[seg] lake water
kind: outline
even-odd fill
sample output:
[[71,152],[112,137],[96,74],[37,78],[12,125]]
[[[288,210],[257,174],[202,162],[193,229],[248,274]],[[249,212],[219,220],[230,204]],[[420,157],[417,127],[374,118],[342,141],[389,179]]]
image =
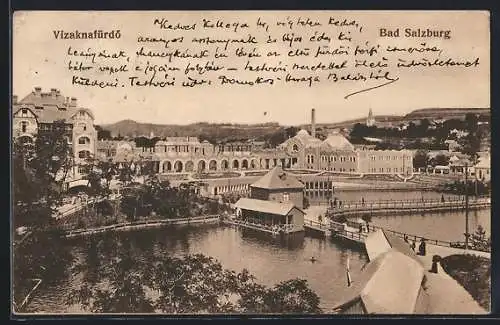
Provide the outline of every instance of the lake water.
[[[318,238],[302,234],[291,237],[286,240],[273,238],[263,234],[221,225],[202,225],[155,229],[120,233],[120,239],[129,242],[132,250],[159,250],[162,254],[181,255],[192,253],[201,253],[216,258],[226,268],[240,271],[245,268],[255,275],[258,282],[271,286],[281,281],[297,277],[307,279],[309,285],[320,297],[322,306],[327,312],[337,301],[337,292],[346,286],[346,262],[349,257],[352,278],[355,280],[362,267],[368,260],[363,247],[349,246],[335,241],[329,238]],[[462,240],[465,227],[465,212],[453,212],[415,215],[373,217],[372,223],[383,227],[418,235],[452,241]],[[50,285],[43,283],[35,293],[26,312],[47,312],[51,313],[74,312],[81,312],[80,306],[70,306],[66,304],[66,298],[71,288],[76,288],[81,284],[82,276],[78,274],[55,278]],[[481,224],[490,236],[490,209],[470,211],[470,230],[472,231]],[[73,255],[83,258],[90,253],[87,250],[89,238],[72,239],[70,248]],[[344,195],[346,201],[353,196],[353,192],[349,192]],[[309,260],[314,256],[319,260],[314,263]],[[417,194],[403,194],[421,197],[422,193]],[[370,195],[364,192],[365,199],[369,200]],[[429,193],[424,191],[423,195],[434,195]],[[108,240],[103,234],[104,241]]]

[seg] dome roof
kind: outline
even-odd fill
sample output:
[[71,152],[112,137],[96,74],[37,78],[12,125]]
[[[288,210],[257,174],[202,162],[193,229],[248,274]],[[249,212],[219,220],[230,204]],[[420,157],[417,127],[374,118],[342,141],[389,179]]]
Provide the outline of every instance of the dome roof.
[[305,136],[309,136],[309,134],[306,130],[302,129],[295,135],[301,137]]
[[324,141],[324,143],[326,143],[335,149],[350,150],[354,150],[354,146],[342,135],[338,133],[336,133],[329,135]]

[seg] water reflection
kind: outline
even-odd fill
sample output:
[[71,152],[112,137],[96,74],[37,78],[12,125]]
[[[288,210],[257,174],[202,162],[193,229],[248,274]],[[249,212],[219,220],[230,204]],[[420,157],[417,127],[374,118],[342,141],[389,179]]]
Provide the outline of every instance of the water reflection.
[[[368,260],[364,247],[332,239],[302,233],[286,238],[272,236],[253,231],[215,224],[195,226],[169,227],[146,230],[103,234],[92,237],[72,239],[58,245],[70,251],[77,264],[83,264],[86,270],[50,274],[52,282],[44,281],[28,306],[28,312],[81,312],[81,308],[68,304],[68,296],[72,289],[78,288],[84,283],[96,283],[99,279],[101,270],[107,263],[121,254],[129,254],[147,264],[157,262],[159,257],[168,255],[175,256],[200,253],[217,259],[224,267],[238,272],[245,268],[257,277],[257,282],[270,286],[291,278],[302,278],[307,280],[309,285],[321,298],[321,306],[327,309],[337,302],[336,293],[347,285],[345,275],[347,259],[349,259],[352,279],[355,281],[361,270]],[[464,218],[462,212],[436,214],[374,217],[371,223],[402,231],[445,240],[461,240],[464,227]],[[490,234],[490,209],[471,212],[471,230],[477,224],[482,224]],[[72,263],[61,263],[58,268],[68,270],[72,268]],[[311,262],[313,256],[316,260]]]

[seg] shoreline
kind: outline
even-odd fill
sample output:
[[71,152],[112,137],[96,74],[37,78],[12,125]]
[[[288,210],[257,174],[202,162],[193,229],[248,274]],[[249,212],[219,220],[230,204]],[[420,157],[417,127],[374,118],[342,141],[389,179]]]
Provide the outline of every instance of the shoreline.
[[67,231],[65,231],[63,237],[68,239],[104,233],[112,231],[128,231],[162,227],[164,226],[179,225],[201,224],[212,223],[220,221],[220,215],[214,215],[212,216],[205,216],[189,218],[165,219],[155,219],[143,221],[136,221],[121,223],[105,226],[83,229],[78,229]]

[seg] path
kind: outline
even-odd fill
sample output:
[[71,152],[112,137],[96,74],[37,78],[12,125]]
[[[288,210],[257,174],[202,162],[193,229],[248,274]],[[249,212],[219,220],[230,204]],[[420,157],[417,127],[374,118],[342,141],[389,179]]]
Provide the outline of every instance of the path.
[[426,256],[418,256],[423,263],[426,270],[427,282],[425,286],[429,297],[428,312],[431,314],[487,314],[488,312],[478,304],[476,300],[469,294],[465,288],[443,270],[438,262],[438,274],[428,272],[432,265],[432,256],[437,255],[444,257],[457,254],[471,254],[488,258],[491,258],[490,253],[484,252],[473,251],[427,244],[427,252]]

